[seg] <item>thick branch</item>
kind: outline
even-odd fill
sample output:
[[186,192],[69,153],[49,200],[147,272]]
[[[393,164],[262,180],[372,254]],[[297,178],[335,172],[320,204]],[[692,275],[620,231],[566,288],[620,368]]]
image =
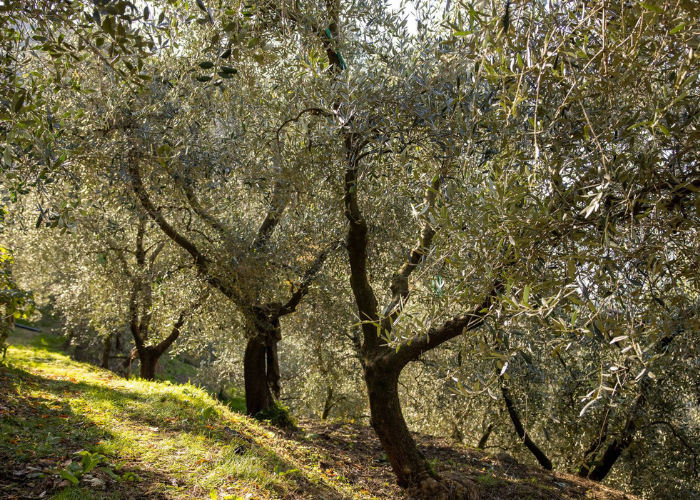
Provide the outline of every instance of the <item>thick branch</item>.
[[140,292],[143,292],[143,298],[141,318],[138,326],[138,330],[142,343],[145,343],[148,337],[152,315],[151,309],[152,305],[152,291],[149,283],[143,281],[144,277],[149,271],[146,267],[146,262],[147,252],[144,246],[144,241],[146,229],[146,214],[140,214],[136,238],[136,248],[135,252],[137,263],[137,271],[138,275],[135,279],[134,286],[137,298]]
[[[426,216],[423,222],[420,238],[416,246],[411,250],[408,261],[404,263],[395,276],[391,284],[392,299],[385,308],[383,314],[382,328],[386,331],[391,331],[392,324],[402,309],[405,302],[409,295],[409,290],[408,281],[410,276],[427,253],[432,245],[432,241],[436,233]],[[433,209],[440,184],[440,175],[436,175],[430,185],[427,187],[424,199],[426,205],[425,210],[425,215]]]
[[158,256],[164,248],[166,243],[165,241],[160,241],[156,246],[151,254],[149,258],[149,270],[152,269]]
[[144,187],[139,167],[136,161],[131,161],[128,166],[128,170],[132,183],[132,188],[147,213],[158,225],[163,232],[174,242],[190,254],[193,259],[198,272],[211,285],[216,288],[229,298],[233,300],[239,300],[238,294],[233,289],[211,274],[209,268],[210,262],[191,241],[177,231],[174,227],[169,224],[159,209],[154,206]]
[[129,322],[130,330],[134,339],[137,349],[144,349],[144,341],[141,335],[138,311],[138,294],[141,284],[138,278],[133,282],[132,291],[129,301]]
[[164,339],[153,348],[156,357],[160,357],[177,339],[179,337],[181,329],[187,317],[191,311],[184,310],[180,312],[177,320],[174,324],[168,337]]
[[167,236],[191,255],[201,274],[208,275],[208,263],[206,259],[192,242],[175,230],[175,228],[168,223],[160,211],[156,209],[146,191],[142,180],[139,166],[137,161],[133,160],[129,162],[128,169],[132,182],[132,188],[147,213],[158,225]]
[[480,305],[476,306],[472,311],[453,318],[447,321],[439,328],[431,330],[419,338],[404,341],[397,347],[397,351],[391,351],[388,356],[390,362],[400,369],[408,363],[418,358],[421,354],[434,348],[462,334],[481,326],[490,312],[491,307],[495,298],[502,288],[500,282],[496,282],[490,292]]
[[360,209],[357,197],[358,182],[357,165],[352,135],[348,134],[345,139],[346,152],[348,165],[345,172],[344,195],[345,215],[349,222],[347,246],[351,271],[350,283],[356,302],[363,331],[363,354],[367,355],[378,347],[377,325],[379,321],[377,310],[378,303],[368,278],[367,264],[368,226]]
[[142,270],[145,266],[146,258],[146,253],[144,249],[144,239],[146,226],[145,221],[145,216],[140,216],[138,225],[137,229],[136,242],[136,251],[135,253],[138,267]]
[[190,205],[197,215],[215,230],[217,231],[224,240],[228,240],[230,233],[226,227],[219,220],[204,209],[197,198],[190,182],[184,182],[184,191],[187,199]]
[[286,207],[286,201],[284,195],[284,188],[286,184],[280,180],[276,182],[273,191],[271,205],[266,216],[259,229],[255,240],[253,243],[253,249],[258,251],[263,249],[267,244],[275,229],[279,222],[280,218]]
[[283,129],[289,124],[293,122],[298,122],[303,115],[307,113],[314,115],[323,116],[327,118],[333,116],[333,114],[321,108],[315,107],[309,107],[311,108],[306,108],[299,112],[296,117],[288,119],[279,126],[277,130],[277,143],[280,144],[280,135]]

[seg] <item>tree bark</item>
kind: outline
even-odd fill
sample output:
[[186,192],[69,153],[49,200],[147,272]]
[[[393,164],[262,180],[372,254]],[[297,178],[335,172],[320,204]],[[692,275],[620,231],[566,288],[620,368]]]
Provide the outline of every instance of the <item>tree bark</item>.
[[131,374],[131,367],[134,360],[138,359],[138,351],[135,346],[130,352],[130,353],[124,360],[122,367],[123,373],[126,379],[130,378]]
[[[330,250],[322,251],[304,275],[300,284],[292,289],[291,297],[285,304],[273,303],[262,305],[253,303],[255,299],[240,293],[237,270],[228,268],[226,274],[231,278],[222,279],[210,269],[218,263],[208,258],[194,243],[168,222],[163,214],[153,203],[143,183],[138,157],[129,160],[128,168],[133,190],[147,214],[173,242],[189,253],[199,274],[210,285],[220,291],[243,312],[251,325],[250,330],[253,334],[247,344],[244,356],[244,382],[246,390],[247,413],[253,415],[270,406],[280,394],[280,373],[277,355],[277,344],[281,338],[279,331],[279,317],[295,312],[315,276],[320,270]],[[280,181],[275,184],[272,204],[246,257],[257,259],[264,258],[263,252],[286,207],[283,190],[284,183]],[[207,211],[200,203],[191,184],[187,182],[182,186],[190,206],[195,214],[227,241],[232,239],[233,231]]]
[[417,446],[408,428],[403,415],[398,390],[398,381],[402,368],[386,362],[386,358],[379,358],[367,363],[364,372],[370,405],[373,427],[380,441],[396,477],[399,486],[409,489],[410,494],[432,500],[478,500],[479,494],[476,485],[468,481],[455,478],[440,477],[435,472]]
[[612,440],[605,450],[599,466],[595,466],[588,474],[589,479],[600,482],[605,479],[621,455],[633,442],[638,429],[636,420],[646,404],[646,392],[649,382],[644,379],[640,385],[640,392],[636,398],[629,415],[628,416],[625,425],[619,435]]
[[326,420],[329,416],[330,412],[335,404],[333,397],[333,390],[331,386],[327,386],[327,391],[326,398],[324,403],[324,407],[321,418],[322,420]]
[[61,346],[61,350],[67,351],[70,347],[72,343],[73,339],[75,335],[73,331],[71,331],[64,342]]
[[[401,372],[408,363],[417,359],[424,353],[465,332],[482,325],[496,292],[501,286],[496,282],[481,304],[471,311],[446,321],[440,328],[432,329],[420,338],[403,341],[394,350],[381,339],[391,335],[392,325],[410,294],[408,283],[410,276],[430,249],[435,232],[428,219],[424,220],[419,241],[409,254],[409,258],[394,276],[391,285],[392,298],[379,314],[377,299],[368,277],[368,226],[359,205],[357,195],[359,152],[365,143],[350,132],[345,137],[347,167],[345,172],[344,193],[345,215],[348,221],[347,251],[351,270],[350,284],[362,323],[364,371],[370,404],[372,423],[400,485],[410,489],[411,493],[426,499],[457,500],[479,498],[478,489],[474,483],[450,478],[440,478],[431,468],[415,444],[402,414],[398,392],[398,380]],[[426,203],[432,208],[439,185],[438,174],[426,191]]]
[[266,362],[267,358],[267,348],[262,340],[256,337],[248,340],[244,356],[244,380],[246,404],[246,411],[248,415],[254,415],[273,404],[274,400],[268,383]]
[[105,369],[109,369],[109,361],[111,353],[112,340],[113,334],[109,334],[104,340],[102,356],[101,363],[101,367]]
[[633,441],[633,436],[629,436],[620,440],[614,439],[612,442],[607,448],[604,454],[600,465],[596,466],[589,475],[589,479],[599,482],[605,479],[618,459]]
[[436,476],[417,447],[403,417],[398,390],[398,382],[399,374],[383,366],[379,362],[367,363],[364,374],[367,387],[372,418],[371,423],[377,434],[393,470],[397,477],[397,482],[400,486],[405,487],[420,483],[424,478]]
[[250,312],[252,320],[248,330],[251,332],[244,356],[244,382],[246,394],[246,410],[249,415],[254,415],[272,405],[280,396],[280,373],[277,352],[277,344],[281,339],[281,333],[279,317],[285,307],[278,303],[270,303],[270,304],[254,306]]
[[151,347],[147,347],[139,351],[139,359],[140,363],[139,368],[139,375],[142,380],[155,380],[156,368],[159,358]]
[[600,432],[591,443],[584,454],[583,462],[580,467],[578,473],[579,477],[587,478],[594,466],[592,463],[595,459],[600,449],[607,437],[610,409],[608,408],[602,419]]
[[493,423],[489,423],[487,427],[479,441],[477,445],[477,449],[481,449],[481,450],[485,449],[489,438],[494,426]]

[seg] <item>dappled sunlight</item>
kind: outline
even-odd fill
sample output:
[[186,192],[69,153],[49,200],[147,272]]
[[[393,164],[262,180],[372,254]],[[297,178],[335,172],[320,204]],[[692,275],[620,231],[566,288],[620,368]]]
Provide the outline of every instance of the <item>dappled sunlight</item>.
[[[234,412],[214,400],[202,389],[194,386],[120,378],[110,372],[76,361],[46,345],[32,346],[14,345],[9,350],[9,363],[13,368],[13,379],[19,387],[33,386],[40,389],[40,399],[23,389],[24,398],[34,398],[34,405],[60,415],[69,427],[77,424],[91,431],[81,445],[114,461],[122,468],[137,471],[145,483],[160,477],[151,494],[184,495],[206,496],[210,490],[220,489],[228,494],[255,495],[249,498],[267,498],[303,487],[323,490],[328,499],[365,498],[314,465],[299,465],[299,458],[308,459],[308,450],[251,419]],[[53,446],[27,443],[36,457],[51,456],[55,451]],[[31,431],[35,440],[63,439],[62,435],[54,436],[47,429]],[[72,498],[69,492],[62,495]]]

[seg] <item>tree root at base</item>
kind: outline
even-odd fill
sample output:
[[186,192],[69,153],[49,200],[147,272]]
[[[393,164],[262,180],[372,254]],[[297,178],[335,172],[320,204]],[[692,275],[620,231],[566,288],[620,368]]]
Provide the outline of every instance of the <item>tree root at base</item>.
[[480,496],[478,487],[474,482],[456,475],[447,475],[437,478],[430,477],[422,480],[419,484],[409,487],[408,491],[411,497],[419,498],[425,500],[479,500]]

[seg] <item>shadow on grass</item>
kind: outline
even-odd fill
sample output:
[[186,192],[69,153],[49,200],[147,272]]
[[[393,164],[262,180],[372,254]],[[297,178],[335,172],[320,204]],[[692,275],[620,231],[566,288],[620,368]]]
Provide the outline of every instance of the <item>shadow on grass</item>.
[[[246,425],[246,419],[235,422],[224,417],[219,406],[197,387],[139,381],[125,381],[87,365],[74,368],[75,378],[70,376],[70,365],[61,361],[54,349],[43,345],[37,349],[20,352],[28,356],[17,361],[30,368],[0,367],[0,394],[12,396],[0,398],[4,413],[0,425],[0,460],[11,464],[9,477],[0,476],[0,486],[19,496],[37,496],[58,487],[60,481],[43,471],[67,466],[76,451],[83,449],[104,454],[110,461],[123,461],[119,474],[132,469],[144,480],[138,483],[110,482],[109,477],[101,476],[119,498],[172,498],[180,496],[208,497],[209,489],[234,488],[242,482],[255,483],[259,489],[275,490],[280,498],[299,498],[299,492],[312,497],[338,500],[352,498],[314,476],[305,474],[294,464],[280,458],[275,451],[256,442],[256,430]],[[91,498],[84,486],[69,494],[77,498]],[[82,380],[86,375],[95,377],[94,382]],[[191,445],[196,458],[188,458]],[[231,429],[228,425],[237,426],[241,432]]]

